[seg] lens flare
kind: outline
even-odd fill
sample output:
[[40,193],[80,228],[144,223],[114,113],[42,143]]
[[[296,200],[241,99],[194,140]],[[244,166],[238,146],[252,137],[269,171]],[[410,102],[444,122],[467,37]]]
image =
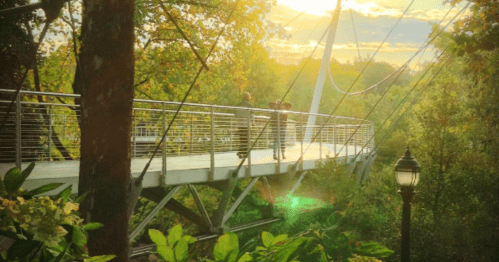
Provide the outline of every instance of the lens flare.
[[287,195],[286,196],[277,198],[275,204],[276,207],[281,208],[284,212],[285,217],[288,224],[293,224],[297,220],[298,216],[302,213],[320,208],[325,206],[326,204],[318,199]]

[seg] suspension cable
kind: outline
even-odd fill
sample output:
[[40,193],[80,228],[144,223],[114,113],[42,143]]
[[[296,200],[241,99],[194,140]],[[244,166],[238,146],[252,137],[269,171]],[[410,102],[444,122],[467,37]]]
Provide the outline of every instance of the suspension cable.
[[[357,158],[363,150],[374,138],[376,133],[384,126],[397,110],[405,101],[408,97],[415,89],[431,69],[435,64],[436,63],[432,63],[428,69],[425,72],[414,85],[411,89],[404,97],[402,101],[394,108],[390,114],[385,120],[377,129],[375,132],[375,134],[370,137],[370,138],[364,145],[358,153],[357,151],[355,158]],[[438,61],[439,58],[443,56],[443,55],[447,49],[446,48],[439,56],[436,60]]]
[[[468,4],[459,11],[444,27],[425,44],[425,46],[429,46],[429,44],[439,36],[455,19],[459,17],[470,4],[469,2]],[[381,130],[380,129],[388,120],[398,108],[401,104],[399,104],[392,112],[390,115],[383,123],[377,131]],[[374,137],[376,135],[373,135],[363,147],[362,147],[360,152],[362,152],[364,148],[366,148],[369,143]],[[449,47],[449,43],[444,50],[442,52],[437,59],[439,59],[445,52]],[[411,59],[415,57],[418,54],[416,53],[421,52],[421,48],[418,52],[416,52]],[[350,136],[350,138],[346,141],[348,142],[353,136],[358,129]],[[358,157],[359,153],[355,156]],[[433,63],[430,67],[430,69],[433,65]],[[440,21],[443,22],[443,19]],[[421,79],[417,82],[421,81]]]
[[[416,57],[418,53],[422,51],[423,52],[427,49],[429,45],[435,38],[438,34],[433,38],[430,38],[430,34],[427,38],[423,43],[423,44],[415,54],[404,64],[401,68],[405,66],[408,67],[411,61]],[[381,97],[366,116],[364,118],[361,124],[365,122],[370,115],[389,90],[397,79],[396,78],[383,94]],[[350,136],[340,150],[340,153],[346,145],[350,141],[360,128],[360,124]],[[440,22],[438,26],[443,22],[450,10],[449,10],[442,20]],[[396,77],[398,78],[401,74],[401,73]]]
[[382,146],[387,139],[389,134],[391,134],[395,129],[395,128],[398,124],[398,123],[407,113],[421,97],[427,90],[429,85],[442,70],[449,62],[451,60],[447,59],[438,70],[432,77],[419,92],[412,101],[411,103],[398,118],[395,122],[393,122],[391,126],[388,130],[384,135],[376,147],[376,152]]
[[[354,85],[359,79],[367,67],[374,58],[385,42],[394,29],[405,15],[415,0],[412,0],[411,2],[400,17],[399,18],[394,26],[389,33],[385,38],[376,51],[370,59],[366,64],[355,80],[352,84],[347,91],[348,92],[352,89]],[[312,144],[322,131],[322,130],[329,121],[340,105],[346,97],[345,93],[333,110],[332,112],[326,120],[321,126],[318,131],[312,139],[310,143],[304,152],[305,153],[310,148]],[[299,156],[301,157],[294,163],[296,164],[300,161],[302,160],[303,156]]]
[[8,107],[5,115],[0,126],[0,134],[9,117],[15,101],[16,99],[19,95],[22,88],[23,84],[32,65],[36,60],[36,56],[38,49],[45,37],[50,25],[51,24],[53,20],[51,21],[47,21],[44,26],[40,35],[38,42],[34,47],[34,54],[35,54],[29,61],[21,78],[21,79],[17,85],[16,91]]
[[355,24],[354,22],[353,13],[352,9],[350,9],[350,13],[352,24],[354,34],[357,48],[359,60],[361,59],[360,49],[359,46],[357,37]]
[[[308,63],[317,49],[319,45],[322,41],[323,39],[326,35],[329,29],[329,25],[328,28],[324,31],[317,44],[312,51],[309,56],[306,60],[304,64],[299,71],[289,87],[283,96],[281,100],[282,102],[285,99],[296,82]],[[233,172],[237,174],[244,163],[247,157],[252,150],[256,145],[258,141],[268,126],[270,122],[270,118],[266,122],[264,126],[259,134],[251,146],[244,155],[241,161],[237,167]],[[330,22],[331,25],[334,21],[335,17],[333,16]],[[277,108],[273,111],[277,113]]]
[[[336,85],[333,78],[331,74],[330,66],[328,63],[328,76],[330,80],[332,85],[339,93],[349,95],[358,95],[363,94],[377,87],[383,83],[387,80],[398,71],[402,69],[402,67],[392,73],[383,79],[379,82],[369,87],[362,91],[354,92],[349,93],[342,90]],[[452,6],[447,12],[443,18],[441,20],[438,25],[440,26],[441,22],[442,23],[453,8]],[[424,41],[422,46],[426,46],[426,42],[430,39],[429,35],[425,41]],[[421,56],[417,63],[421,60],[422,56]],[[425,47],[422,54],[426,51]],[[419,50],[416,54],[420,52]]]
[[292,19],[287,23],[283,26],[286,27],[294,21],[299,17],[305,13],[303,10],[302,12],[301,12]]
[[[167,134],[185,102],[186,101],[198,78],[205,67],[202,65],[198,71],[188,90],[187,90],[181,103],[177,109],[174,115],[167,128],[163,134],[161,139],[155,149],[153,153],[140,175],[135,182],[135,186],[139,186],[143,179],[153,159],[164,141]],[[207,61],[217,44],[222,34],[229,23],[228,23],[234,12],[240,0],[237,0],[235,3],[228,16],[214,43],[206,56],[205,61]]]

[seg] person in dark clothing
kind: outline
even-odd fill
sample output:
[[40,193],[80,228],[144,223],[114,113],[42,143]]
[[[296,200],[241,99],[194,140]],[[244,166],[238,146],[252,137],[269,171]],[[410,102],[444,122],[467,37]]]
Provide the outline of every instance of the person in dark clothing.
[[[273,156],[274,160],[278,160],[277,152],[280,145],[282,158],[285,159],[286,135],[287,120],[288,114],[284,111],[279,112],[275,111],[275,112],[271,113],[270,119],[274,141],[273,144]],[[287,103],[282,103],[279,99],[278,101],[269,103],[269,109],[285,110],[289,110],[293,104]]]
[[[254,111],[244,109],[240,109],[235,112],[235,115],[238,129],[237,133],[239,137],[239,148],[237,154],[239,158],[243,158],[247,156],[248,146],[249,141],[248,136],[248,129],[251,128],[251,124],[254,118]],[[243,95],[243,99],[238,105],[238,107],[246,107],[251,108],[254,106],[250,103],[251,97],[250,93],[246,92]]]

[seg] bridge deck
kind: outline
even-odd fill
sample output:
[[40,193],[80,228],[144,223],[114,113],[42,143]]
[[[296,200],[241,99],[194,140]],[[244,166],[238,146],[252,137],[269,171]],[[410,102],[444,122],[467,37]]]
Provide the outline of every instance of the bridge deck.
[[[165,180],[165,185],[172,185],[192,183],[201,183],[210,181],[210,155],[205,153],[200,155],[177,156],[167,157],[167,174]],[[52,162],[37,162],[34,170],[23,186],[27,190],[33,189],[45,184],[59,182],[73,184],[73,192],[77,192],[78,185],[79,161],[54,161]],[[278,166],[272,155],[272,149],[257,150],[251,151],[251,166],[248,165],[248,160],[246,160],[238,175],[241,178],[269,175],[286,172],[287,168],[298,160],[301,154],[301,147],[299,143],[294,146],[286,148],[286,160],[280,160],[282,165]],[[212,178],[213,181],[226,180],[231,170],[235,170],[241,161],[234,152],[215,153],[215,171]],[[161,185],[162,157],[155,157],[152,162],[145,177],[143,187],[156,187]],[[307,170],[314,169],[318,160],[320,160],[320,144],[312,144],[304,154],[303,169]],[[131,169],[133,177],[138,177],[148,160],[147,158],[133,158]],[[334,144],[322,144],[322,151],[323,159],[334,156]],[[353,156],[360,147],[350,146],[338,153],[338,157],[343,158],[347,151],[349,156]],[[0,173],[2,177],[14,164],[0,164]],[[337,145],[335,149],[339,151],[342,145]],[[30,163],[23,163],[24,168]],[[308,146],[304,144],[304,150]]]

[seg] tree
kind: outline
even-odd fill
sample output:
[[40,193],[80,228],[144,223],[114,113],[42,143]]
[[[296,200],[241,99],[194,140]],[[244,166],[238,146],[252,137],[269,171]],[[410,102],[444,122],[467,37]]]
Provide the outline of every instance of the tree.
[[134,1],[115,1],[87,0],[83,2],[82,31],[82,44],[79,58],[80,66],[82,94],[81,99],[82,112],[81,123],[81,153],[79,187],[80,194],[88,192],[87,200],[82,205],[83,216],[87,222],[99,222],[104,224],[103,228],[89,234],[88,248],[91,255],[115,254],[117,261],[128,261],[128,190],[131,175],[130,138],[132,114],[134,75]]

